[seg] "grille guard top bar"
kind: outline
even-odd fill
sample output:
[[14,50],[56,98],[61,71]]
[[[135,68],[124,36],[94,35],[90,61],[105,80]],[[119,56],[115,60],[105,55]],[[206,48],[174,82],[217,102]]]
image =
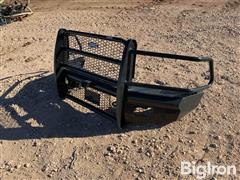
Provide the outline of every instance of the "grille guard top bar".
[[84,32],[79,31],[67,30],[66,32],[65,30],[65,35],[79,35],[88,37],[93,38],[103,39],[106,40],[118,42],[125,44],[126,44],[127,41],[121,38],[112,36],[109,36],[97,34]]
[[[63,98],[68,98],[108,117],[117,121],[118,126],[122,127],[127,124],[136,123],[163,123],[163,121],[171,122],[180,118],[194,109],[199,103],[203,94],[203,90],[208,88],[213,84],[214,78],[214,71],[213,60],[208,57],[196,57],[137,50],[137,43],[134,39],[125,40],[121,38],[76,31],[60,29],[58,33],[55,49],[54,68],[59,96]],[[135,71],[136,58],[138,55],[145,56],[166,58],[184,61],[205,62],[209,63],[209,68],[210,76],[208,84],[194,88],[190,88],[170,87],[133,82]],[[71,95],[72,90],[76,89],[83,94],[78,99],[75,95]],[[112,78],[111,74],[117,74],[116,78]],[[136,111],[140,108],[142,111]]]

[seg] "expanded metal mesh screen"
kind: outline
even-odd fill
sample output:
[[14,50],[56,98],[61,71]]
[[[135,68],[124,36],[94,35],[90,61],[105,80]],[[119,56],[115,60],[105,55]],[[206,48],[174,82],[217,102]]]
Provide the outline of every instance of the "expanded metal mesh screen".
[[96,58],[89,57],[71,52],[69,52],[69,57],[67,61],[65,63],[69,65],[77,68],[81,68],[90,72],[106,77],[111,79],[118,80],[120,66],[117,64],[110,63]]
[[74,49],[79,51],[80,53],[72,52],[68,52],[69,55],[67,59],[66,58],[64,63],[65,63],[76,68],[82,69],[114,80],[118,80],[119,73],[120,69],[120,65],[115,63],[108,62],[96,57],[91,57],[81,54],[82,53],[80,52],[90,53],[96,55],[103,56],[107,58],[111,58],[114,60],[118,61],[118,62],[122,60],[123,52],[125,47],[124,43],[120,42],[103,39],[97,38],[78,35],[71,35],[69,36],[68,37],[68,44],[69,48]]
[[109,57],[119,60],[122,60],[122,57],[124,49],[124,44],[120,42],[113,41],[91,37],[83,36],[79,35],[75,35],[73,36],[69,36],[69,48],[71,48],[84,51],[85,52],[92,53],[98,55]]
[[84,88],[82,87],[80,88],[75,88],[70,91],[69,94],[91,105],[108,113],[112,115],[116,114],[115,113],[116,97],[110,95],[97,90],[89,87]]

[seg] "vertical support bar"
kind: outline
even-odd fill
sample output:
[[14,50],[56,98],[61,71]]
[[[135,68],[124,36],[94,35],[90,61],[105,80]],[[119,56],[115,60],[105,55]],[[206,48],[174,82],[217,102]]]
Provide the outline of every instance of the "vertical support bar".
[[131,55],[130,52],[132,51],[136,51],[137,46],[137,42],[134,40],[131,39],[127,41],[127,42],[123,55],[122,64],[121,62],[119,77],[117,87],[117,104],[116,115],[118,127],[121,128],[125,124],[125,120],[124,113],[125,115],[124,109],[125,111],[125,106],[127,99],[127,95],[126,97],[127,90],[126,81],[128,81],[132,79],[134,69],[133,69],[135,58],[134,60],[134,55],[131,59]]
[[60,62],[63,62],[67,60],[69,56],[69,53],[66,51],[62,51],[62,48],[67,47],[69,47],[68,37],[66,33],[68,31],[64,29],[60,29],[58,32],[57,38],[55,46],[54,66],[54,71],[56,79],[57,89],[60,97],[63,98],[66,96],[68,90],[67,86],[65,82],[65,77],[64,73],[60,73],[63,71],[59,71],[60,69]]
[[[137,42],[134,40],[132,40],[130,50],[129,48],[128,54],[129,52],[128,61],[128,70],[127,79],[125,80],[130,81],[134,78],[135,71],[136,59],[136,58]],[[135,52],[136,53],[131,53],[131,52]]]

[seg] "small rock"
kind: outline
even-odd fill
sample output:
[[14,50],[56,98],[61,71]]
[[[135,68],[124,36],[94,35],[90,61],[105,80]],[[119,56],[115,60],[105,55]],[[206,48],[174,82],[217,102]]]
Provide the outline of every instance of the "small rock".
[[117,154],[123,154],[123,149],[122,151],[121,149],[117,151]]
[[48,166],[46,165],[44,165],[41,170],[43,171],[41,172],[45,172],[48,171]]
[[134,172],[133,176],[136,177],[139,175],[135,173]]
[[213,177],[209,180],[217,180],[217,178],[215,177]]
[[129,162],[128,163],[126,156],[124,159],[123,157],[123,162],[124,164],[128,164]]
[[104,154],[105,158],[107,156],[111,156],[111,153],[109,152],[105,153]]
[[59,170],[56,168],[51,171],[53,172],[57,172]]
[[137,144],[139,142],[136,140],[132,140],[132,144]]
[[30,167],[30,163],[25,163],[24,166],[25,167],[27,168]]
[[171,140],[171,136],[167,134],[163,136],[165,137],[163,138],[169,139],[167,140]]
[[32,42],[27,42],[23,44],[22,47],[25,47],[30,45],[31,43]]
[[34,37],[31,38],[35,41],[36,41],[38,40]]
[[33,58],[31,57],[29,57],[24,60],[25,62],[29,62],[33,61]]
[[15,168],[11,167],[7,169],[8,172],[13,173],[14,169]]
[[196,142],[193,140],[189,140],[188,143],[192,144],[192,143]]
[[14,166],[15,169],[18,169],[22,166],[19,164]]
[[121,138],[122,138],[126,136],[127,135],[122,134],[120,134],[116,137]]
[[165,82],[159,80],[155,80],[154,82],[159,85],[165,85]]
[[109,146],[108,148],[107,146],[107,151],[112,152],[110,153],[115,153],[116,152],[116,148],[113,146]]
[[88,160],[90,158],[86,155],[82,157],[85,159]]
[[154,153],[150,148],[148,151],[147,149],[146,156],[151,157],[155,156],[154,155]]
[[5,160],[5,166],[11,166],[12,162],[13,161],[8,161],[6,162]]
[[142,148],[143,147],[139,148],[137,152],[140,153],[142,153],[144,149]]
[[143,168],[139,168],[138,170],[137,168],[137,172],[141,174],[144,174],[144,169]]
[[204,147],[203,149],[205,152],[209,152],[209,148],[208,147]]
[[218,145],[214,143],[213,143],[209,145],[209,147],[214,148],[214,149],[218,147]]
[[220,140],[221,138],[221,136],[215,135],[212,137],[216,140]]
[[157,141],[155,140],[157,139],[153,138],[152,137],[151,142],[155,143]]
[[160,150],[161,149],[158,145],[154,145],[154,149],[156,150]]
[[188,134],[196,134],[196,132],[194,131],[189,131]]
[[40,145],[41,144],[36,141],[33,142],[33,147],[36,147]]
[[184,142],[183,139],[179,138],[178,142],[183,143]]

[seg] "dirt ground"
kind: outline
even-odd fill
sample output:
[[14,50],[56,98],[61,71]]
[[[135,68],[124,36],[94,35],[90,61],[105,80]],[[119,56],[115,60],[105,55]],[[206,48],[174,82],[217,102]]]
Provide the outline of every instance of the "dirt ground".
[[[204,164],[209,163],[221,165],[235,165],[240,176],[240,30],[240,0],[144,0],[118,1],[108,0],[90,1],[84,0],[58,1],[46,0],[42,1],[32,0],[32,7],[35,13],[22,21],[0,27],[0,180],[19,179],[147,179],[196,179],[195,175],[185,176],[180,175],[181,161],[193,161]],[[130,127],[120,131],[115,124],[84,108],[67,100],[62,101],[57,96],[53,73],[53,58],[56,34],[59,28],[64,28],[137,39],[139,49],[143,49],[162,52],[190,55],[205,55],[213,58],[215,65],[215,83],[211,88],[205,91],[205,95],[197,109],[179,121],[174,122],[160,128],[155,126],[139,127]],[[166,67],[170,74],[164,74],[161,70],[155,71],[160,77],[159,81],[165,81],[169,84],[181,85],[181,80],[185,80],[187,73],[193,69],[203,77],[205,75],[200,73],[201,67],[195,66],[191,68],[184,66],[176,72],[170,66]],[[149,65],[138,72],[141,80],[151,81],[151,62],[144,62],[138,66]],[[239,176],[209,176],[204,179],[240,179]],[[193,83],[199,79],[191,74]]]

